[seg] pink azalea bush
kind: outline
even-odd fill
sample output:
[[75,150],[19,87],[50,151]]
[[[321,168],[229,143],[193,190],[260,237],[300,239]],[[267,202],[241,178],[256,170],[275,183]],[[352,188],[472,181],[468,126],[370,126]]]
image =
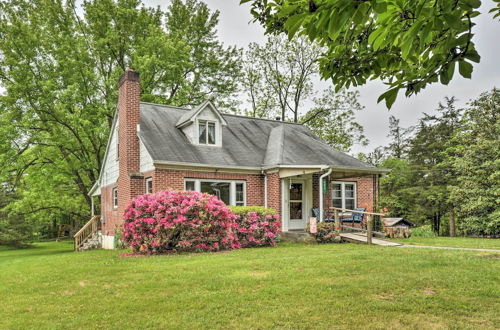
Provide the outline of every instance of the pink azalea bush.
[[237,233],[239,241],[242,247],[274,246],[279,239],[279,235],[281,232],[281,223],[279,219],[279,216],[274,210],[261,207],[230,207],[232,211],[236,213],[239,217],[237,221],[238,224]]
[[152,254],[157,254],[175,251],[215,251],[227,249],[236,249],[241,247],[238,238],[238,217],[221,201],[214,196],[192,191],[178,191],[169,190],[159,193],[142,195],[131,201],[124,214],[123,237],[123,242],[137,253]]

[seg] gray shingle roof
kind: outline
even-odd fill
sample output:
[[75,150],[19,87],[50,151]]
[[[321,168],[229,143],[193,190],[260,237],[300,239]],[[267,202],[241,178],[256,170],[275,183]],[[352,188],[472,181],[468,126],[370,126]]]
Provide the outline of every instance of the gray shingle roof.
[[228,125],[222,127],[222,148],[210,146],[193,145],[176,125],[193,114],[192,110],[147,103],[141,103],[141,116],[139,136],[155,162],[187,163],[214,166],[259,167],[281,165],[325,165],[363,169],[375,169],[375,168],[331,147],[314,135],[309,129],[302,125],[277,121],[232,115],[222,114]]

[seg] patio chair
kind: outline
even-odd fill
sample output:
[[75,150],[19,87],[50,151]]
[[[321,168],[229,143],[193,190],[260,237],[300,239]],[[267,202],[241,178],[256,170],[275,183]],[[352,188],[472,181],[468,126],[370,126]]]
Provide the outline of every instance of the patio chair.
[[[319,219],[320,213],[320,209],[318,208],[312,208],[312,216],[316,218],[318,223],[319,221],[320,223],[320,217]],[[335,220],[330,218],[326,218],[325,217],[324,222],[334,222]]]
[[[343,217],[342,222],[354,222],[352,223],[358,222],[356,223],[361,223],[363,219],[363,213],[357,213],[353,212],[351,217],[344,218]],[[367,209],[365,208],[356,208],[355,211],[359,211],[363,212]]]

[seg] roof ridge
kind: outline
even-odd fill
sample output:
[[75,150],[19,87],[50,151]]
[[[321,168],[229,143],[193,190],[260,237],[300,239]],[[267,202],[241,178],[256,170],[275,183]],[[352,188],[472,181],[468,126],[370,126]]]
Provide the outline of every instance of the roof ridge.
[[[268,121],[271,122],[278,123],[291,125],[304,126],[303,124],[299,123],[290,122],[273,120],[274,119],[264,118],[254,117],[242,115],[220,112],[222,116],[228,116],[247,119],[256,120]],[[198,108],[201,104],[192,108],[181,107],[162,104],[147,102],[142,101],[139,103],[169,108],[177,109],[181,110],[190,111]]]
[[290,122],[274,120],[273,119],[254,117],[242,115],[232,114],[220,112],[224,116],[228,116],[242,118],[256,120],[268,121],[271,122],[285,124],[301,126],[305,126],[303,124],[299,123]]
[[190,111],[194,109],[192,108],[181,107],[168,105],[154,103],[141,101],[140,103],[143,104],[147,104],[157,106],[171,108],[181,110]]

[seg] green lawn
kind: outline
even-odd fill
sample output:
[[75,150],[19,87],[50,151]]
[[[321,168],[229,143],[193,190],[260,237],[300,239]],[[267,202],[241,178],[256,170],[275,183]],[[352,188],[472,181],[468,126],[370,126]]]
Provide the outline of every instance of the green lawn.
[[0,250],[0,329],[52,328],[119,328],[170,328],[344,328],[397,329],[406,328],[473,328],[492,329],[500,327],[500,254],[470,251],[410,249],[349,244],[313,245],[283,244],[275,248],[247,249],[225,253],[123,258],[118,255],[124,251],[97,251],[73,253],[71,243],[44,243],[27,250]]
[[449,247],[479,248],[486,249],[500,249],[500,239],[469,238],[465,237],[411,237],[407,239],[392,239],[392,241],[400,242],[405,244],[418,245],[440,246]]

